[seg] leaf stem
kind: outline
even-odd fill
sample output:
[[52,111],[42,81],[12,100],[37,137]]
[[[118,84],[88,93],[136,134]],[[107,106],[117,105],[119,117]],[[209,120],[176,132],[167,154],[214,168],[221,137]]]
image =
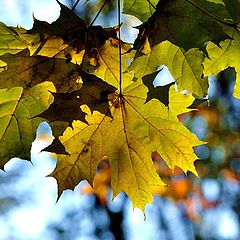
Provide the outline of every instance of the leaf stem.
[[74,11],[80,1],[81,0],[77,0],[73,7],[72,6],[72,11]]
[[88,27],[88,28],[92,26],[97,19],[99,15],[105,6],[108,0],[105,0],[103,4],[99,10],[94,18]]
[[121,42],[121,17],[120,0],[118,0],[118,18],[119,34],[119,80],[120,94],[120,98],[122,95],[122,57]]
[[201,7],[196,4],[190,0],[186,0],[186,2],[187,2],[198,9],[199,10],[206,14],[206,15],[210,17],[218,22],[230,27],[236,28],[236,24],[234,23],[229,23],[217,18],[217,17],[213,15]]

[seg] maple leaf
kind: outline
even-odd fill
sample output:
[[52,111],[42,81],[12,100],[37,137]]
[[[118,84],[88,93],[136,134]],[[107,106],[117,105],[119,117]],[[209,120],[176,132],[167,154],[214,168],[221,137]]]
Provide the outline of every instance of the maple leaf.
[[54,101],[51,105],[47,110],[40,114],[40,116],[48,120],[48,122],[59,121],[63,121],[68,122],[71,127],[73,120],[80,120],[85,123],[85,117],[86,113],[81,110],[80,106],[85,104],[93,111],[98,111],[103,114],[110,116],[108,100],[108,94],[115,92],[116,88],[108,84],[95,76],[96,75],[89,74],[80,69],[79,70],[79,74],[83,83],[81,89],[67,94],[59,93],[53,93]]
[[10,53],[15,54],[27,48],[35,42],[37,37],[39,36],[33,35],[27,35],[26,33],[27,31],[21,28],[13,27],[9,27],[5,25],[6,24],[0,22],[0,56],[6,53]]
[[203,48],[204,43],[207,41],[212,41],[218,45],[222,39],[223,40],[230,38],[224,31],[224,30],[217,20],[209,15],[218,16],[222,20],[228,17],[225,8],[222,4],[217,4],[209,2],[205,0],[160,0],[158,3],[155,11],[148,21],[139,26],[139,35],[134,44],[135,49],[139,49],[145,42],[147,37],[150,44],[151,48],[164,40],[168,40],[172,43],[182,48],[187,51],[191,48]]
[[45,39],[40,40],[33,45],[28,47],[31,56],[42,56],[50,58],[61,59],[65,59],[66,63],[81,64],[84,56],[85,52],[84,50],[80,51],[81,52],[77,51],[67,44],[64,43],[63,39],[57,36],[49,36]]
[[69,92],[80,89],[81,85],[78,80],[79,80],[78,68],[76,64],[68,63],[63,59],[58,59],[39,56],[30,56],[30,53],[28,49],[26,49],[16,54],[6,54],[0,57],[0,60],[4,63],[3,69],[0,73],[0,88],[10,88],[20,86],[26,89],[28,89],[40,83],[47,81],[52,81],[55,85],[59,93],[60,92]]
[[[171,90],[171,86],[175,84],[174,82],[167,84],[168,85],[154,87],[153,84],[153,80],[159,72],[159,71],[150,74],[143,77],[143,82],[148,88],[148,90],[146,102],[147,102],[154,98],[159,100],[161,102],[168,108],[170,103],[171,105],[171,112],[176,114],[176,116],[182,113],[186,112],[187,105],[189,109],[196,109],[199,104],[203,102],[203,99],[195,99],[193,102],[193,98],[191,94],[179,94],[178,92]],[[169,97],[169,89],[171,94]],[[205,98],[204,101],[206,101]]]
[[226,9],[231,17],[233,21],[234,22],[239,24],[240,20],[240,2],[237,0],[233,1],[229,0],[222,0],[224,3],[226,7]]
[[[180,90],[188,90],[200,96],[205,96],[208,87],[206,78],[202,77],[203,65],[206,67],[209,60],[200,50],[205,42],[211,40],[224,49],[226,43],[231,41],[231,48],[238,40],[238,36],[230,33],[219,25],[225,17],[231,16],[234,21],[238,21],[238,13],[225,1],[226,6],[203,0],[185,0],[138,1],[124,0],[124,12],[138,17],[145,22],[139,28],[139,34],[133,47],[117,38],[117,32],[120,26],[107,29],[91,24],[87,26],[83,20],[59,2],[61,10],[60,17],[52,24],[34,19],[34,27],[29,31],[0,24],[0,144],[1,168],[12,157],[29,158],[29,150],[34,139],[37,126],[44,119],[50,123],[55,137],[54,143],[45,150],[57,153],[58,159],[56,168],[51,175],[57,179],[59,196],[67,188],[73,189],[81,180],[86,179],[92,184],[98,166],[103,159],[109,159],[112,174],[111,185],[115,196],[122,191],[126,192],[131,199],[134,207],[144,209],[146,204],[152,201],[152,192],[164,186],[156,171],[151,158],[152,152],[157,151],[172,171],[177,165],[185,172],[190,171],[197,175],[194,164],[197,157],[192,148],[204,143],[178,121],[178,115],[189,111],[194,99],[191,94],[182,94]],[[176,81],[179,92],[171,85],[153,88],[153,79],[158,73],[157,68],[163,64],[167,65]],[[215,56],[210,50],[211,42],[206,49],[213,60]],[[216,12],[220,20],[215,18]],[[210,75],[205,68],[204,73]],[[231,64],[226,61],[224,66]],[[13,142],[12,136],[16,137]]]
[[207,46],[207,50],[209,58],[204,59],[204,73],[206,76],[210,76],[211,74],[215,74],[215,75],[229,67],[234,67],[236,71],[236,82],[233,95],[235,96],[233,97],[240,97],[240,71],[239,60],[238,56],[240,55],[240,44],[239,46],[240,37],[239,32],[235,30],[231,30],[231,35],[233,39],[229,40],[226,40],[220,43],[220,46],[215,45],[214,43],[209,43]]
[[[83,68],[90,72],[94,74],[98,77],[102,79],[113,86],[118,87],[119,87],[119,73],[120,69],[119,64],[120,66],[119,57],[119,41],[115,39],[111,38],[107,40],[103,46],[97,50],[97,53],[94,60],[90,58],[91,59],[86,59],[86,63],[83,63]],[[125,72],[129,66],[129,64],[128,60],[132,58],[134,53],[128,51],[131,49],[131,45],[126,43],[121,42],[121,49],[123,54],[122,57],[121,68],[123,72]],[[131,80],[132,78],[132,74],[129,73],[128,76]],[[90,62],[93,61],[92,63]]]
[[[97,49],[98,49],[110,38],[117,38],[117,28],[105,28],[105,29],[100,26],[92,26],[92,24],[86,26],[85,21],[75,14],[75,13],[65,6],[58,1],[57,1],[61,9],[59,18],[54,22],[50,24],[46,22],[35,19],[33,27],[28,33],[39,34],[41,37],[38,46],[34,48],[38,55],[42,55],[44,51],[40,52],[46,45],[49,39],[58,37],[57,44],[62,49],[58,52],[56,52],[56,57],[63,52],[67,59],[74,62],[74,55],[83,51],[85,52],[81,55],[82,59],[77,61],[78,65],[85,56],[84,55],[90,56],[91,58],[95,57]],[[59,42],[60,38],[68,46],[63,47]],[[47,44],[52,48],[55,44],[49,43]],[[49,56],[45,52],[44,56]]]
[[64,39],[71,34],[86,28],[86,24],[85,24],[84,20],[83,20],[67,7],[61,3],[57,0],[57,2],[59,5],[61,10],[60,11],[60,15],[58,19],[54,22],[50,24],[48,22],[42,21],[35,19],[34,20],[33,28],[27,32],[32,33],[36,33],[52,35],[61,37]]
[[73,121],[72,128],[68,128],[59,139],[64,146],[69,155],[58,155],[58,160],[56,168],[51,175],[57,179],[59,190],[59,195],[66,189],[72,189],[83,179],[87,179],[91,185],[98,165],[103,157],[107,156],[109,160],[112,171],[112,180],[111,185],[115,196],[122,191],[126,192],[132,201],[134,207],[138,207],[143,210],[148,202],[152,201],[151,193],[154,187],[164,185],[160,180],[157,174],[151,159],[151,155],[152,151],[158,151],[172,170],[176,166],[180,166],[185,172],[190,171],[197,174],[193,163],[196,158],[192,148],[203,143],[179,122],[176,115],[189,111],[187,108],[189,101],[184,102],[181,98],[188,97],[193,101],[193,97],[176,92],[172,87],[170,91],[169,109],[157,100],[153,99],[146,103],[148,89],[139,80],[135,82],[126,80],[128,85],[125,81],[125,88],[122,93],[122,96],[117,92],[109,96],[110,102],[110,109],[113,119],[96,111],[86,116],[87,124],[80,121]]
[[207,0],[207,1],[216,3],[217,4],[223,4],[224,5],[223,1],[221,0]]
[[159,100],[161,102],[166,106],[170,105],[169,104],[169,90],[171,86],[175,84],[174,82],[167,84],[168,85],[154,87],[153,83],[153,79],[158,75],[161,70],[160,70],[145,76],[142,78],[143,82],[148,88],[148,90],[146,102],[147,102],[154,98]]
[[[86,90],[85,84],[79,93],[78,91],[82,86],[79,66],[83,60],[85,52],[92,57],[95,49],[102,46],[109,37],[116,37],[116,33],[117,29],[113,28],[108,29],[104,29],[100,26],[92,26],[86,27],[84,21],[63,5],[59,3],[61,8],[61,13],[58,20],[51,24],[45,22],[39,21],[35,19],[33,29],[29,31],[20,28],[8,27],[1,23],[0,27],[1,33],[0,51],[1,55],[0,64],[0,88],[6,88],[10,89],[14,87],[22,87],[26,90],[31,90],[31,88],[46,81],[53,82],[56,87],[57,92],[54,96],[64,96],[60,93],[69,93],[74,92],[74,94],[80,93],[82,101],[90,103],[91,98],[90,89],[98,86],[101,87],[99,82],[95,81],[96,86],[90,86],[91,83],[88,83],[88,96],[81,93]],[[58,123],[51,123],[55,135],[59,137],[66,128],[66,123],[62,122]],[[106,85],[106,90],[102,89],[102,94],[107,91],[110,91],[106,84],[102,84],[102,88]],[[104,110],[104,103],[99,103],[98,111],[102,107]],[[105,97],[102,95],[98,99],[100,100]],[[55,146],[59,149],[62,147]]]
[[135,58],[128,69],[129,71],[133,71],[136,78],[140,78],[151,73],[155,72],[158,67],[162,65],[166,65],[177,83],[179,90],[188,90],[195,94],[199,96],[203,96],[207,94],[208,84],[207,78],[202,77],[203,70],[203,66],[204,54],[196,48],[193,48],[187,51],[170,43],[169,41],[164,41],[154,47],[144,55]]
[[26,91],[21,87],[17,87],[9,89],[0,89],[0,159],[0,168],[4,169],[3,168],[4,164],[8,161],[13,157],[19,157],[25,159],[30,159],[30,153],[31,145],[35,138],[36,131],[38,126],[44,119],[38,117],[34,118],[35,116],[40,114],[43,111],[48,108],[53,100],[53,96],[51,95],[49,91],[55,91],[54,85],[49,82],[45,82],[34,87]]
[[143,22],[147,20],[155,11],[156,6],[158,2],[158,0],[145,1],[139,0],[124,0],[123,7],[123,13],[135,16],[140,20]]

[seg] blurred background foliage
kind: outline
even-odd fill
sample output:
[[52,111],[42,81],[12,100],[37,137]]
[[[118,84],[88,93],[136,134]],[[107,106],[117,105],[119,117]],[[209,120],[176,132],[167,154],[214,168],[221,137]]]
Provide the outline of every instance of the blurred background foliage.
[[[33,146],[32,153],[33,165],[14,158],[6,167],[6,172],[0,172],[0,231],[2,240],[41,239],[58,240],[98,239],[109,240],[120,239],[183,240],[203,239],[208,240],[240,240],[240,112],[240,100],[232,97],[233,87],[235,83],[235,69],[229,68],[215,77],[210,77],[209,99],[198,107],[197,111],[179,116],[180,120],[201,139],[208,143],[195,149],[197,154],[201,160],[196,160],[196,165],[200,178],[189,173],[187,177],[178,167],[172,173],[156,151],[151,155],[160,177],[168,184],[164,192],[154,191],[154,204],[147,205],[145,217],[139,210],[133,210],[130,202],[123,192],[112,203],[111,198],[112,194],[110,189],[111,171],[107,161],[103,161],[94,180],[94,187],[83,181],[73,192],[66,190],[56,205],[56,182],[51,178],[44,178],[54,168],[55,160],[51,155],[44,153],[39,154],[40,149],[51,141],[51,131],[46,123],[43,123],[39,129],[37,139]],[[89,25],[99,11],[103,6],[103,10],[95,23],[109,27],[117,24],[116,13],[116,0],[80,1],[74,10],[78,15],[85,19]],[[8,1],[2,0],[5,7],[0,10],[1,20],[12,25],[16,24],[16,19],[19,24],[30,28],[33,21],[25,19],[33,11],[37,13],[38,7],[33,8],[35,1],[22,1],[16,0]],[[128,27],[140,22],[131,17],[123,16],[125,36],[126,39],[133,39],[137,31]],[[62,1],[71,8],[75,6],[76,0]],[[51,3],[55,6],[56,2],[49,0],[41,1],[45,8]],[[10,6],[9,10],[10,14],[5,10]]]

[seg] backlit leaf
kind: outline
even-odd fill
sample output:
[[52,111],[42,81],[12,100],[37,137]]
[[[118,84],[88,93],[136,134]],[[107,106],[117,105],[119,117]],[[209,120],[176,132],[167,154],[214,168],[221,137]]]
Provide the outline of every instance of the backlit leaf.
[[[112,38],[117,39],[117,28],[109,28],[105,29],[100,26],[86,26],[85,21],[78,16],[68,8],[59,2],[58,2],[61,8],[61,12],[59,17],[56,21],[51,24],[46,22],[35,19],[33,27],[28,33],[40,34],[40,40],[37,45],[31,48],[31,56],[32,54],[50,57],[53,57],[55,51],[55,53],[57,58],[64,56],[70,61],[74,63],[80,64],[83,57],[83,53],[92,58],[95,58],[97,49],[101,48],[104,44],[106,40]],[[79,53],[82,53],[79,57]],[[52,42],[54,39],[55,43]],[[61,44],[61,40],[63,41]]]
[[240,42],[240,36],[238,31],[232,31],[232,35],[233,40],[227,40],[223,42],[221,42],[219,47],[213,43],[209,43],[207,46],[207,51],[209,56],[210,57],[205,59],[204,64],[204,74],[209,77],[212,73],[216,75],[223,70],[229,67],[234,67],[236,71],[236,82],[233,95],[236,97],[240,97],[240,66],[239,62],[240,50],[239,40]]
[[[192,147],[202,144],[195,135],[189,132],[178,120],[176,116],[176,110],[178,114],[183,113],[184,104],[182,109],[177,110],[176,106],[178,98],[174,97],[174,89],[171,89],[170,94],[171,94],[169,108],[166,107],[157,100],[153,99],[146,103],[147,89],[140,81],[135,82],[129,81],[123,92],[123,98],[115,92],[110,99],[110,109],[113,119],[105,115],[96,112],[86,117],[88,124],[78,121],[73,121],[73,128],[68,128],[60,139],[69,155],[58,155],[58,161],[57,166],[52,175],[57,179],[59,187],[59,195],[64,190],[68,188],[73,189],[82,179],[86,179],[92,184],[96,169],[103,157],[107,156],[109,160],[112,171],[112,181],[111,185],[115,196],[122,191],[126,192],[131,199],[134,207],[138,207],[144,209],[146,204],[152,200],[151,193],[154,187],[164,185],[160,180],[154,168],[151,157],[152,151],[158,151],[172,170],[176,166],[180,166],[185,172],[190,171],[197,174],[193,163],[197,157],[193,151]],[[190,110],[185,108],[185,112]]]
[[166,106],[170,105],[169,104],[169,88],[174,84],[175,84],[174,82],[167,84],[168,85],[154,87],[153,82],[154,78],[158,75],[160,71],[158,71],[151,74],[144,76],[142,80],[143,80],[143,82],[148,88],[148,92],[146,102],[147,102],[154,98],[159,100],[161,102]]
[[156,71],[158,67],[162,65],[166,65],[170,71],[177,83],[179,90],[188,90],[197,95],[202,96],[207,95],[208,83],[207,78],[202,77],[203,70],[203,66],[204,54],[199,50],[194,48],[189,50],[186,53],[183,49],[172,44],[168,41],[165,41],[153,47],[151,51],[145,55],[136,58],[131,64],[128,70],[133,71],[136,78],[142,77]]
[[70,92],[76,90],[80,88],[78,69],[77,65],[71,63],[67,63],[65,59],[57,59],[39,56],[30,56],[29,50],[27,49],[17,54],[6,54],[0,57],[0,60],[4,62],[6,65],[3,70],[0,74],[0,88],[10,88],[20,86],[26,89],[28,89],[40,83],[47,81],[52,81],[56,87],[59,92]]
[[[110,38],[110,39],[106,41],[104,45],[97,51],[95,59],[89,59],[90,64],[84,65],[82,66],[86,69],[90,71],[100,78],[112,85],[116,87],[119,87],[119,70],[120,72],[119,63],[120,65],[119,58],[119,44],[117,40],[115,39]],[[133,53],[127,53],[131,47],[130,44],[128,44],[122,43],[121,46],[123,55],[122,56],[122,70],[123,72],[127,69],[129,65],[128,64],[127,59],[132,57]],[[130,74],[128,78],[132,78],[132,74]]]
[[73,120],[80,120],[85,123],[85,117],[86,113],[81,110],[80,106],[85,104],[93,111],[97,110],[103,114],[110,116],[108,100],[108,94],[113,93],[117,88],[113,87],[95,76],[87,73],[82,70],[78,70],[83,83],[81,89],[67,94],[59,93],[53,93],[54,101],[49,108],[40,115],[42,117],[46,119],[50,122],[57,121],[64,121],[69,123],[69,125],[72,125]]
[[145,1],[139,0],[124,0],[123,9],[123,13],[132,15],[138,18],[143,22],[147,20],[155,11],[156,6],[158,2],[158,0]]
[[37,35],[30,35],[26,34],[26,30],[25,30],[21,28],[13,27],[9,27],[4,24],[0,22],[0,56],[5,54],[6,53],[16,54],[24,49],[28,48],[38,37]]
[[[0,22],[0,168],[13,157],[29,159],[31,144],[35,137],[36,130],[40,122],[45,120],[50,124],[55,138],[52,144],[44,150],[56,153],[58,158],[56,167],[51,175],[57,179],[59,197],[65,189],[72,189],[82,180],[86,180],[96,188],[105,185],[103,190],[98,191],[104,203],[110,179],[114,197],[123,190],[130,197],[134,206],[144,210],[147,203],[153,200],[152,195],[153,191],[161,192],[165,184],[160,178],[153,162],[152,155],[157,154],[164,160],[171,171],[179,167],[185,173],[189,171],[197,175],[194,163],[196,157],[193,147],[204,144],[179,121],[183,119],[184,114],[196,108],[198,104],[205,100],[208,90],[207,76],[216,74],[229,67],[234,67],[237,73],[237,82],[235,87],[234,96],[240,97],[239,73],[240,69],[239,59],[240,51],[239,21],[240,17],[239,1],[221,0],[143,0],[124,0],[123,5],[123,13],[133,15],[144,23],[136,29],[140,31],[132,46],[117,38],[124,35],[121,23],[116,27],[104,28],[94,24],[99,15],[107,11],[105,5],[110,2],[106,1],[94,18],[88,16],[92,22],[89,26],[84,20],[64,5],[58,2],[61,8],[60,17],[52,24],[34,19],[33,29],[28,31],[19,27],[9,27]],[[97,179],[96,174],[102,161],[107,159],[109,163],[107,181],[103,183]],[[166,65],[172,76],[159,86],[154,86],[160,75],[159,67]],[[185,192],[178,191],[178,198],[186,197],[188,192],[185,185]],[[114,7],[114,0],[109,4]]]
[[148,20],[139,27],[140,32],[135,42],[135,48],[140,48],[147,38],[148,38],[151,48],[164,40],[168,40],[172,43],[182,48],[187,51],[191,48],[203,48],[204,43],[207,41],[212,41],[217,44],[222,40],[230,38],[224,31],[221,25],[214,19],[210,15],[216,16],[222,20],[228,17],[224,6],[220,4],[216,4],[205,0],[162,0],[157,3],[156,11]]
[[0,159],[0,167],[3,168],[4,164],[8,161],[13,157],[19,157],[25,159],[30,159],[30,153],[31,145],[35,138],[36,134],[36,129],[43,119],[34,117],[39,114],[46,109],[47,109],[53,100],[52,94],[48,91],[55,91],[53,84],[49,82],[44,83],[40,84],[25,92],[22,87],[13,88],[9,90],[5,89],[0,89]]

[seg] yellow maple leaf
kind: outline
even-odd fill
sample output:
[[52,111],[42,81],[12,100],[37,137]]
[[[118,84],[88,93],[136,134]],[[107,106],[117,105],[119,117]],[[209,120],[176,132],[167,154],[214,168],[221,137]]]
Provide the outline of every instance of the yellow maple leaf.
[[200,140],[179,122],[176,116],[176,105],[179,100],[182,104],[184,98],[186,98],[185,105],[178,110],[178,114],[185,112],[190,111],[186,108],[190,98],[194,98],[190,95],[183,95],[175,91],[173,86],[170,90],[170,101],[168,108],[155,98],[146,103],[147,87],[139,80],[135,82],[125,79],[123,74],[123,81],[125,80],[124,88],[121,95],[118,91],[109,96],[109,109],[113,118],[107,116],[96,111],[86,117],[88,124],[78,121],[73,121],[72,128],[67,128],[62,137],[59,138],[66,150],[70,155],[59,154],[56,168],[51,175],[57,179],[59,188],[59,195],[64,190],[69,188],[72,189],[82,180],[87,179],[91,185],[98,165],[103,157],[108,157],[112,171],[112,176],[111,185],[115,196],[123,190],[132,200],[134,206],[144,210],[146,204],[152,201],[152,192],[155,187],[163,187],[164,185],[157,173],[151,158],[151,153],[157,150],[172,170],[176,166],[181,167],[185,172],[190,171],[197,175],[194,165],[194,162],[197,158],[193,151],[193,147],[204,143]]

